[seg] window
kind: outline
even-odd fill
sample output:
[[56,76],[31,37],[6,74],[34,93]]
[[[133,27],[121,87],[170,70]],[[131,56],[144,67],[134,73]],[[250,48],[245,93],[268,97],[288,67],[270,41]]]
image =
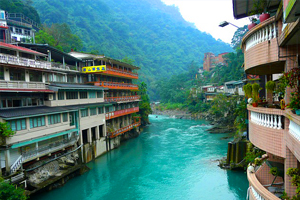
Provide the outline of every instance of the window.
[[81,117],[87,117],[88,115],[88,109],[82,109],[81,112]]
[[83,91],[81,91],[80,94],[80,99],[87,99],[87,92]]
[[97,98],[103,98],[103,91],[97,91]]
[[78,99],[78,92],[66,92],[66,99]]
[[45,117],[43,116],[39,117],[34,117],[30,118],[30,128],[41,127],[41,126],[45,126]]
[[103,107],[99,107],[98,110],[98,114],[103,114],[104,112],[104,111]]
[[25,81],[25,70],[23,69],[15,69],[11,68],[9,69],[10,73],[10,80],[13,81],[11,80],[16,81]]
[[64,92],[58,92],[58,100],[64,100],[65,99],[64,94]]
[[68,122],[68,113],[63,113],[63,122]]
[[9,124],[12,131],[16,131],[25,130],[26,128],[26,119],[21,119],[17,120],[14,120],[8,121],[8,125]]
[[97,115],[97,109],[95,108],[90,108],[90,116]]
[[59,114],[52,114],[54,115],[49,115],[48,118],[48,123],[49,125],[56,124],[61,122],[61,115]]
[[90,100],[92,98],[96,98],[96,92],[95,91],[91,91],[90,90],[89,95]]
[[42,73],[37,71],[30,71],[29,73],[31,83],[32,82],[42,82]]
[[[4,80],[4,67],[0,66],[0,80]],[[0,57],[1,59],[1,55]]]

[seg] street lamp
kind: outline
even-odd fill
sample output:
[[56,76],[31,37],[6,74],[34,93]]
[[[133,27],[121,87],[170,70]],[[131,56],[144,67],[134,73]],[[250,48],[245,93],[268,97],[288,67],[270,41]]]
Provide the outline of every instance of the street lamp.
[[220,27],[224,27],[230,24],[231,25],[237,28],[241,28],[229,22],[225,21],[222,22],[219,24]]

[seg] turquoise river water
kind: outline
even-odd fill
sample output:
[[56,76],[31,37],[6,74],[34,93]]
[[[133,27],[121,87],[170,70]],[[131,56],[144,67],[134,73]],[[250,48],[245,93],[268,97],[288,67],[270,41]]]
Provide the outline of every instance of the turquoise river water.
[[150,120],[152,124],[145,128],[139,137],[125,142],[117,149],[106,154],[87,165],[92,169],[81,176],[76,177],[70,180],[62,187],[49,192],[43,193],[30,198],[36,200],[128,200],[134,199],[145,200],[203,200],[242,200],[246,199],[248,184],[245,172],[239,171],[228,171],[220,169],[216,160],[226,155],[228,140],[221,140],[228,134],[210,134],[206,131],[209,127],[205,121],[195,121],[191,120],[175,119],[164,116],[159,116],[151,115]]

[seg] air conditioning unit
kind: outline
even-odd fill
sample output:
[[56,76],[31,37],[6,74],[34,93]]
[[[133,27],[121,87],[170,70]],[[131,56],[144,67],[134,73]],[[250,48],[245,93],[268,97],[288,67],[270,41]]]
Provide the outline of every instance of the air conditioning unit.
[[53,94],[49,94],[48,96],[48,100],[51,100],[49,101],[53,100]]

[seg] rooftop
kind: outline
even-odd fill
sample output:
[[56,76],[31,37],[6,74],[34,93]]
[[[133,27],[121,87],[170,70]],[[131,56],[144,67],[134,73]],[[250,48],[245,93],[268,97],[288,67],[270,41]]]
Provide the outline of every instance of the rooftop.
[[10,44],[4,43],[5,42],[0,42],[0,47],[3,48],[11,50],[14,50],[26,53],[33,54],[40,56],[47,56],[44,54],[39,52],[26,48]]

